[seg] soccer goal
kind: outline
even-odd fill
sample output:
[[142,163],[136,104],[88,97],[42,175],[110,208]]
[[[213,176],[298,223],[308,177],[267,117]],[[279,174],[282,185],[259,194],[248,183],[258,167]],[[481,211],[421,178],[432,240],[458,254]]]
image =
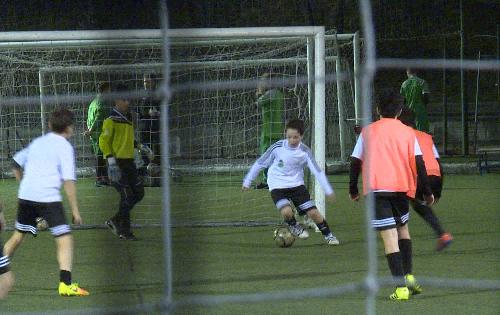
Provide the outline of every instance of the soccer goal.
[[[292,28],[170,30],[170,75],[173,91],[169,107],[169,134],[172,144],[170,160],[172,218],[175,225],[248,225],[275,224],[280,220],[267,191],[253,190],[244,194],[240,192],[242,177],[259,154],[259,138],[262,127],[261,110],[256,103],[256,88],[265,72],[267,89],[277,89],[284,95],[282,119],[300,118],[305,120],[307,128],[305,143],[312,148],[319,165],[326,168],[327,162],[344,162],[354,143],[353,123],[348,119],[356,116],[355,50],[353,44],[354,34],[324,34],[323,28]],[[72,141],[76,149],[78,173],[82,180],[79,185],[82,212],[89,218],[86,222],[91,225],[100,225],[113,211],[115,192],[107,188],[93,187],[94,159],[88,139],[83,135],[88,105],[94,96],[99,82],[123,83],[129,87],[132,109],[139,112],[143,96],[143,73],[154,73],[162,79],[162,44],[159,30],[143,30],[134,32],[61,32],[44,34],[52,41],[34,40],[27,42],[5,42],[0,45],[1,70],[5,78],[0,89],[2,96],[15,106],[3,107],[0,116],[2,139],[2,169],[4,178],[8,176],[9,158],[33,138],[47,131],[47,115],[55,105],[69,106],[76,113],[76,131]],[[161,187],[151,187],[146,189],[146,197],[134,212],[135,222],[146,225],[161,224]],[[324,194],[310,179],[308,184],[321,211],[325,211]]]

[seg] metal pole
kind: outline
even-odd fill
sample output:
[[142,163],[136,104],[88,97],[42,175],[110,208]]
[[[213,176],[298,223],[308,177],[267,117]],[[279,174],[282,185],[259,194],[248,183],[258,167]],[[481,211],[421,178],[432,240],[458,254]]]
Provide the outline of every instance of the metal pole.
[[42,135],[46,134],[47,128],[47,124],[45,112],[44,95],[44,73],[41,71],[39,71],[39,83],[40,103],[40,115],[42,131]]
[[479,90],[479,84],[480,74],[479,65],[481,58],[481,53],[479,50],[478,55],[478,65],[476,83],[476,93],[475,102],[474,123],[474,153],[477,152],[477,142],[478,122],[478,110]]
[[[367,117],[366,124],[370,123],[372,115],[372,85],[377,65],[376,60],[376,48],[374,26],[370,1],[368,0],[360,0],[360,8],[362,19],[363,29],[365,36],[364,48],[366,59],[363,69],[363,99],[363,117]],[[373,229],[371,223],[374,218],[374,198],[373,194],[368,194],[365,200],[366,214],[365,219],[368,257],[367,256],[368,270],[365,280],[367,289],[366,308],[366,314],[371,315],[376,315],[376,295],[378,291],[377,270],[378,266],[377,257],[377,247],[375,231]],[[368,169],[372,166],[368,164],[364,166]]]
[[[315,158],[321,170],[325,171],[326,160],[325,159],[325,76],[325,54],[324,27],[321,27],[321,30],[315,35],[314,42],[315,46],[314,51],[314,64],[315,78],[314,82],[315,86],[314,105],[314,152]],[[316,206],[322,215],[325,216],[325,195],[319,183],[316,180],[314,189]]]
[[308,93],[308,108],[307,106],[308,113],[309,118],[312,112],[311,110],[313,105],[314,99],[314,43],[314,39],[308,36],[307,41],[307,71],[308,83],[307,87]]
[[[337,79],[336,81],[337,93],[337,99],[339,126],[340,156],[342,161],[347,161],[346,144],[346,136],[345,138],[347,128],[346,123],[344,110],[343,106],[344,102],[344,93],[342,87],[342,81]],[[335,63],[336,74],[337,78],[341,77],[342,73],[342,69],[341,60],[337,50],[338,59]]]
[[[442,88],[443,90],[442,94],[443,100],[443,131],[443,154],[446,155],[447,153],[448,131],[448,119],[447,96],[447,71],[446,67],[443,66],[443,83]],[[447,53],[446,38],[447,37],[444,37],[443,42],[443,65],[446,60]]]
[[[500,59],[500,24],[497,24],[496,45],[497,43],[496,52],[496,61],[498,62]],[[497,72],[497,77],[496,81],[497,89],[497,99],[498,105],[500,108],[500,72],[498,69]]]
[[169,132],[168,121],[169,115],[168,111],[170,96],[170,57],[168,13],[167,5],[165,1],[160,1],[161,11],[160,18],[162,26],[163,50],[164,67],[163,74],[164,79],[161,87],[163,91],[162,95],[161,116],[160,122],[161,132],[161,150],[162,172],[162,187],[163,201],[162,206],[163,214],[164,248],[165,270],[165,304],[170,305],[173,301],[173,280],[172,239],[170,201],[170,177],[169,148]]
[[354,80],[355,100],[354,98],[356,124],[361,125],[360,115],[361,109],[360,110],[361,104],[361,79],[359,71],[360,65],[360,49],[359,32],[356,32],[353,37],[353,62]]
[[[462,136],[462,152],[463,156],[468,155],[468,106],[466,98],[466,86],[464,69],[462,68],[460,69],[461,93],[461,114]],[[461,0],[459,1],[460,13],[460,57],[461,65],[463,64],[464,54],[464,34],[463,11],[463,1]]]

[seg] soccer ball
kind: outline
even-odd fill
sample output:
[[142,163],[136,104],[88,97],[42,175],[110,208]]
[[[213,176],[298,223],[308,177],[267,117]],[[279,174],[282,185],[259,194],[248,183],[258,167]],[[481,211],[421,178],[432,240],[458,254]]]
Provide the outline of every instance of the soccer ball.
[[48,228],[48,224],[46,220],[42,217],[37,217],[36,220],[36,226],[37,230],[42,231],[46,230]]
[[274,238],[275,242],[278,246],[283,248],[292,246],[295,240],[295,238],[291,233],[288,228],[284,227],[278,227],[274,232]]

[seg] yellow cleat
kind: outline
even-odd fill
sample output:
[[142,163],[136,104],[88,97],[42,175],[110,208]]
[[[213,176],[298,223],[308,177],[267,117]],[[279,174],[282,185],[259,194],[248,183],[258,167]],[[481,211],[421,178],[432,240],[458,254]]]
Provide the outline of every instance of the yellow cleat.
[[412,295],[420,294],[423,291],[421,287],[417,282],[414,276],[410,274],[407,274],[405,277],[406,284]]
[[67,285],[63,282],[61,282],[60,281],[58,290],[60,296],[88,296],[89,292],[84,289],[79,287],[78,283],[72,283],[71,285]]
[[402,300],[400,301],[408,300],[409,298],[409,289],[406,287],[397,287],[395,291],[389,296],[391,300]]

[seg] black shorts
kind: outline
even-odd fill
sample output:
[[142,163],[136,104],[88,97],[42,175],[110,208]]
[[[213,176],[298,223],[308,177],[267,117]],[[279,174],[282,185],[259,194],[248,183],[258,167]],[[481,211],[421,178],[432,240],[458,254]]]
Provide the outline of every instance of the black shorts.
[[19,199],[19,203],[17,215],[17,219],[15,225],[16,230],[22,233],[32,233],[35,237],[37,233],[36,222],[36,217],[43,217],[47,222],[52,235],[56,237],[71,233],[70,227],[67,223],[64,212],[62,202],[57,202],[43,203]]
[[[431,175],[429,176],[428,177],[429,185],[433,194],[435,198],[441,198],[442,184],[442,182],[441,177]],[[415,197],[415,199],[420,200],[425,200],[423,196],[423,192],[421,190],[417,189]]]
[[0,242],[0,275],[5,273],[9,271],[9,260],[7,256],[3,255],[3,245],[1,241]]
[[379,193],[375,193],[375,218],[372,222],[372,226],[377,230],[385,230],[398,227],[396,226],[404,226],[409,221],[409,201],[405,193],[386,193],[383,192]]
[[299,215],[304,215],[310,210],[316,208],[314,201],[312,201],[309,193],[305,186],[303,185],[297,187],[280,189],[273,189],[271,192],[271,196],[278,210],[281,210],[283,207],[291,205],[290,200],[292,201],[298,211]]

